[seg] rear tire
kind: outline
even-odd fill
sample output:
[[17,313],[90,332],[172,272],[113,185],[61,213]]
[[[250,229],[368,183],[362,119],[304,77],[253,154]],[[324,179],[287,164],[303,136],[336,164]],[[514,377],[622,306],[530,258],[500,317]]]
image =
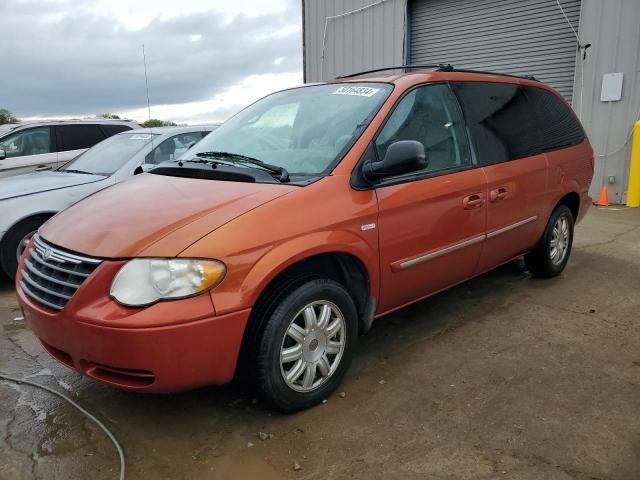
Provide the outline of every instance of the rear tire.
[[547,224],[541,240],[533,251],[525,255],[525,263],[532,276],[542,278],[549,278],[557,276],[563,271],[567,264],[570,256],[572,246],[574,229],[574,219],[571,210],[565,205],[559,205],[553,212]]
[[260,390],[265,399],[282,412],[291,413],[310,407],[321,402],[337,388],[348,368],[357,342],[358,328],[356,307],[351,297],[342,285],[332,280],[315,278],[303,283],[298,283],[282,296],[255,342],[255,376]]
[[5,235],[0,246],[0,263],[4,272],[12,279],[15,278],[18,266],[18,251],[21,243],[28,241],[31,237],[48,218],[34,217],[23,221],[10,229]]

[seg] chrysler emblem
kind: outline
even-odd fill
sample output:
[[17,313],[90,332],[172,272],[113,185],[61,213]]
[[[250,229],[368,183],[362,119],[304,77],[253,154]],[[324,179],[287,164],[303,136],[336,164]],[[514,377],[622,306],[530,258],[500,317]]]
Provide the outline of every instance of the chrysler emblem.
[[42,254],[42,259],[45,261],[49,260],[53,252],[51,248],[47,248]]

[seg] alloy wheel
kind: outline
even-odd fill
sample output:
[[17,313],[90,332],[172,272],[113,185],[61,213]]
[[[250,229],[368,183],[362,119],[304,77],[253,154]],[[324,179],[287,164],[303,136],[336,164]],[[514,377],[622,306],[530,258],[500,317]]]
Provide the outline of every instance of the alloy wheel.
[[564,216],[560,216],[557,220],[554,226],[550,243],[550,256],[551,262],[555,265],[560,265],[564,260],[569,249],[570,231],[568,219]]
[[296,314],[287,329],[280,350],[280,369],[283,378],[288,387],[295,391],[302,392],[308,392],[316,389],[329,380],[340,364],[346,345],[346,332],[344,316],[336,305],[328,301],[320,300],[308,304]]

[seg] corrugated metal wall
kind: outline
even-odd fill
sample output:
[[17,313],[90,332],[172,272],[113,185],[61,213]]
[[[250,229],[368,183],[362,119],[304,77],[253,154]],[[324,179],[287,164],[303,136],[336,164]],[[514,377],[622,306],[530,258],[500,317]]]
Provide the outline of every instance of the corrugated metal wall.
[[[613,152],[621,147],[628,137],[632,125],[640,113],[640,0],[583,0],[581,26],[581,42],[593,44],[588,50],[586,61],[578,61],[573,103],[574,109],[579,113],[596,153],[603,154]],[[625,203],[628,177],[631,143],[629,142],[619,151],[611,156],[597,158],[594,178],[590,191],[591,196],[595,198],[609,176],[615,176],[616,182],[609,186],[609,199],[614,203]],[[600,102],[600,96],[603,73],[624,72],[622,101],[614,102]]]
[[[402,64],[404,55],[406,0],[333,0],[303,0],[304,17],[305,67],[305,82],[312,82],[331,79],[338,76],[374,68],[379,68]],[[326,18],[362,8],[374,4],[375,5],[362,11],[338,18],[331,19],[327,22],[324,66],[322,66],[322,42]]]
[[[623,144],[640,112],[640,0],[583,0],[579,31],[582,44],[591,43],[584,66],[578,60],[573,93],[573,107],[580,116],[596,152],[602,154],[617,151],[612,155],[597,158],[594,178],[590,191],[591,197],[596,197],[609,176],[615,177],[615,184],[609,185],[610,201],[623,204],[626,200],[630,150],[630,143]],[[325,78],[367,69],[404,63],[405,16],[406,0],[388,0],[383,4],[372,8],[362,13],[329,22],[325,63]],[[304,28],[306,81],[320,81],[322,38],[326,17],[346,12],[377,2],[377,0],[303,0],[305,12]],[[622,100],[618,102],[599,102],[603,73],[624,72]],[[515,0],[467,0],[464,6],[480,3],[487,5]],[[449,44],[454,42],[456,31],[448,27],[440,35],[449,35]],[[537,20],[529,13],[523,14],[520,21],[526,25]],[[475,52],[483,69],[487,64],[482,52]],[[576,0],[560,0],[561,4],[568,7]],[[573,35],[565,21],[565,35],[569,38]],[[575,22],[576,10],[566,9]],[[502,30],[498,22],[493,25],[496,32]],[[516,73],[531,73],[530,68]],[[449,4],[461,0],[448,0]],[[438,62],[450,60],[438,58]],[[513,57],[518,62],[519,54]]]
[[[501,72],[519,75],[531,74],[554,87],[570,101],[572,93],[576,58],[576,38],[558,7],[556,0],[415,0],[410,3],[410,57],[413,64],[451,63],[454,67]],[[561,0],[567,16],[577,32],[580,16],[580,0]]]

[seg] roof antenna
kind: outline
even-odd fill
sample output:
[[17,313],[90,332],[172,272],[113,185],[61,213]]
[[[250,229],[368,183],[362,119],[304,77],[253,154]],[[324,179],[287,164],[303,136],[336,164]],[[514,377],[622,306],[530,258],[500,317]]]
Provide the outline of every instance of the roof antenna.
[[[147,72],[146,57],[145,46],[146,45],[142,44],[142,52],[144,69],[145,79],[146,93],[148,112],[148,121],[152,120],[151,119],[150,107],[149,92],[148,77]],[[148,126],[151,136],[151,140],[152,152],[154,148],[153,143],[153,134],[151,125]]]

